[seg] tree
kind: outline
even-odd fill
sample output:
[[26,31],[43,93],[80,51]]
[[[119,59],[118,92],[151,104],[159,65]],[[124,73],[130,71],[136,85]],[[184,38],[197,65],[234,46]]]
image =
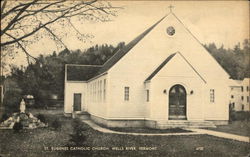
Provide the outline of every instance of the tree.
[[[59,98],[63,98],[64,92],[64,84],[65,64],[99,64],[101,65],[117,52],[119,45],[115,47],[106,44],[105,46],[100,46],[98,45],[94,46],[99,48],[94,51],[92,47],[84,51],[78,50],[72,51],[70,52],[66,49],[58,53],[54,52],[50,55],[44,55],[46,56],[41,55],[37,58],[38,62],[29,64],[27,67],[23,67],[11,66],[11,74],[9,77],[16,81],[16,82],[22,91],[21,95],[32,95],[35,97],[36,105],[42,105],[47,104],[46,100],[50,94],[58,94]],[[41,62],[43,66],[40,65]]]
[[250,47],[249,40],[247,39],[245,39],[242,45],[244,46],[242,47],[241,47],[239,42],[237,45],[235,45],[233,49],[225,49],[222,44],[222,46],[219,48],[218,49],[214,43],[207,44],[209,45],[204,45],[205,47],[218,62],[230,75],[233,79],[242,79],[245,77],[249,77],[250,71],[250,60],[249,62],[250,54]]
[[[38,41],[43,38],[48,37],[54,40],[56,45],[62,46],[67,48],[67,45],[63,42],[62,38],[68,35],[68,33],[74,31],[74,34],[79,40],[84,41],[92,36],[88,34],[82,34],[74,25],[73,20],[77,20],[83,23],[85,20],[96,21],[100,21],[102,22],[110,20],[110,16],[115,16],[118,7],[113,7],[109,2],[93,0],[76,1],[58,0],[49,1],[41,0],[17,1],[3,0],[5,1],[1,1],[1,34],[0,32],[1,40],[1,48],[2,52],[6,52],[1,57],[9,56],[13,57],[17,51],[15,49],[21,49],[27,56],[27,61],[31,58],[36,60],[36,58],[32,56],[32,54],[26,50],[28,45]],[[69,28],[71,31],[62,32],[58,32],[65,27]]]

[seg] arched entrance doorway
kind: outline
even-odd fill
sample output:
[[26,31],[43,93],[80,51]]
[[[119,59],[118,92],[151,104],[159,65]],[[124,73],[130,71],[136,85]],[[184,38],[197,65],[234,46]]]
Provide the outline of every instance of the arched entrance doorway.
[[187,119],[186,116],[186,92],[185,88],[181,85],[177,84],[177,85],[172,86],[169,91],[169,120],[183,120]]

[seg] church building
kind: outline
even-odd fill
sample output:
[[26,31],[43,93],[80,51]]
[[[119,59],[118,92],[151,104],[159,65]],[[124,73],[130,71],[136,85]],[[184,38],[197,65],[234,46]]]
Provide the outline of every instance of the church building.
[[220,124],[227,124],[229,117],[229,93],[230,89],[228,83],[230,77],[227,73],[210,54],[199,41],[171,10],[170,13],[163,17],[117,52],[108,60],[102,65],[74,65],[70,64],[65,66],[65,87],[64,110],[65,114],[89,114],[91,120],[97,123],[110,127],[146,127],[162,129],[176,127],[213,127]]

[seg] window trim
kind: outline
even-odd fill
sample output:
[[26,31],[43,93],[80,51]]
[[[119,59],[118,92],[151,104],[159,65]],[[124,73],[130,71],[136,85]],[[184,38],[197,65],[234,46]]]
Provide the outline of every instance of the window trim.
[[129,96],[131,95],[129,95],[130,93],[129,89],[131,89],[127,86],[125,86],[124,89],[124,101],[129,101]]
[[106,79],[104,79],[103,84],[103,100],[105,103],[106,99]]
[[215,89],[210,89],[210,103],[215,103]]
[[146,90],[146,102],[149,102],[150,100],[150,94],[149,90]]

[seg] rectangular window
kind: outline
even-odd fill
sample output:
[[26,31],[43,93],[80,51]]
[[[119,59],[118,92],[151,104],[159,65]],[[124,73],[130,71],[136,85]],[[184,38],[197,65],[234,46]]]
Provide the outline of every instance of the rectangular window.
[[90,85],[90,98],[92,101],[92,82]]
[[94,102],[96,102],[96,94],[97,96],[96,91],[96,82],[94,82]]
[[96,83],[96,99],[95,97],[97,103],[98,99],[98,80]]
[[214,89],[210,89],[210,102],[213,103],[215,102],[215,90]]
[[249,91],[249,86],[248,87],[247,85],[246,90]]
[[96,102],[98,102],[98,97],[99,91],[98,86],[99,88],[99,82],[97,80],[96,85]]
[[146,101],[149,102],[149,90],[146,90],[147,94],[147,98]]
[[247,102],[249,102],[249,96],[247,96]]
[[243,93],[244,89],[243,86],[241,86],[241,90]]
[[100,81],[98,81],[98,90],[97,88],[98,92],[98,96],[97,97],[99,103],[100,99]]
[[102,101],[102,79],[100,82],[100,101]]
[[124,90],[124,99],[125,101],[129,101],[129,87],[125,87]]
[[234,95],[231,95],[232,100],[234,97]]
[[241,100],[243,101],[244,100],[244,96],[241,96]]
[[93,83],[93,98],[92,98],[94,103],[95,100],[94,97],[95,99],[95,83]]
[[104,83],[103,87],[104,85],[103,90],[103,99],[105,102],[106,98],[106,79],[104,79],[104,82],[103,85]]
[[92,99],[91,97],[93,103],[94,99],[94,84],[92,82]]
[[244,111],[244,105],[242,103],[242,111]]

